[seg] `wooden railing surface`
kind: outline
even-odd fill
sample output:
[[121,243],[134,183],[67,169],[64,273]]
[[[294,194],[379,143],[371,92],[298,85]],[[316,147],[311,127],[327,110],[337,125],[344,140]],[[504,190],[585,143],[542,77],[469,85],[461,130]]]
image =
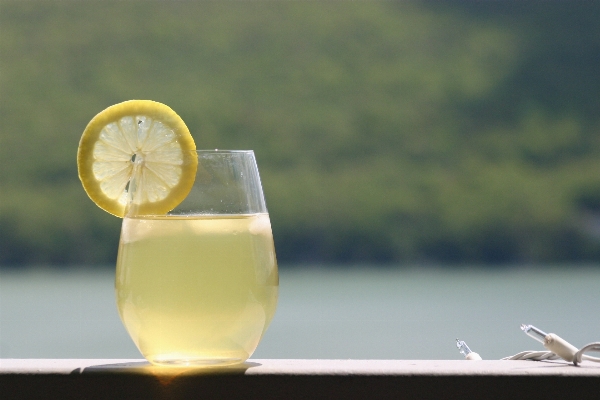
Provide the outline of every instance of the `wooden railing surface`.
[[0,399],[119,399],[354,399],[444,399],[547,398],[600,399],[600,364],[585,362],[577,367],[565,362],[433,360],[309,360],[255,359],[238,366],[214,369],[206,368],[164,368],[152,366],[143,360],[80,359],[0,359]]

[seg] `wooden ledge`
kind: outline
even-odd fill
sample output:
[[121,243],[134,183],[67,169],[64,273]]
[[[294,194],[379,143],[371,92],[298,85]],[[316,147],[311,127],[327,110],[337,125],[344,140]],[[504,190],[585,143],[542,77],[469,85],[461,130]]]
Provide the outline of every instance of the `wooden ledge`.
[[413,398],[417,399],[452,398],[499,398],[530,396],[556,398],[563,395],[573,398],[598,398],[600,394],[600,364],[584,362],[579,368],[565,362],[432,360],[253,360],[239,366],[216,369],[200,368],[164,368],[152,366],[144,360],[0,359],[0,398],[78,398],[95,399],[105,398],[184,399],[193,398],[294,399]]

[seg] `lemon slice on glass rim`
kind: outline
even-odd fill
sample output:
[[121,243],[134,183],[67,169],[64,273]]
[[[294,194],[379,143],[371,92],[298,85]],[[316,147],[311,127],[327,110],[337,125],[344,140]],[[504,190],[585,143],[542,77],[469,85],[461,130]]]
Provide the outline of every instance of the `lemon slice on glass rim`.
[[77,154],[77,163],[79,177],[88,196],[102,209],[120,218],[134,210],[136,215],[155,215],[165,214],[177,206],[189,193],[194,182],[197,168],[197,159],[195,143],[185,123],[171,108],[161,103],[147,100],[130,100],[109,107],[98,114],[89,122],[82,135]]

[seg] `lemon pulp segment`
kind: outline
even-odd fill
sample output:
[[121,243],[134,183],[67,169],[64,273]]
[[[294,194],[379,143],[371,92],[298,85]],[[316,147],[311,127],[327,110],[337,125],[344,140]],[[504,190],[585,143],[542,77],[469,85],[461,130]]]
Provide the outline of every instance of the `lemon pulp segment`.
[[92,119],[84,131],[79,144],[77,160],[79,177],[88,196],[100,207],[110,213],[120,217],[124,216],[129,206],[139,215],[164,214],[174,208],[187,196],[194,182],[197,165],[194,140],[182,119],[170,107],[157,102],[146,100],[130,100],[107,108]]

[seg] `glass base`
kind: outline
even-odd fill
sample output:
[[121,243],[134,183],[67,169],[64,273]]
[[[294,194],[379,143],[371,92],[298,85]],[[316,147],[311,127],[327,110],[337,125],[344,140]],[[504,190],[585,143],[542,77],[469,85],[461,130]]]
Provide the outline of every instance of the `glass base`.
[[148,359],[152,364],[160,366],[181,367],[217,367],[234,365],[243,363],[246,359],[238,358],[223,358],[215,359],[193,358],[159,358],[157,359]]

